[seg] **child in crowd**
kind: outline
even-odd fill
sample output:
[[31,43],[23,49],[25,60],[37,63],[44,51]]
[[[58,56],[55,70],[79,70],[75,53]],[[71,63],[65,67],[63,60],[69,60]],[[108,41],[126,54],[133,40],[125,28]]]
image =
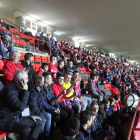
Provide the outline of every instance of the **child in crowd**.
[[42,75],[43,73],[48,71],[48,68],[49,64],[47,63],[42,63],[41,67],[40,68],[36,73],[37,74]]

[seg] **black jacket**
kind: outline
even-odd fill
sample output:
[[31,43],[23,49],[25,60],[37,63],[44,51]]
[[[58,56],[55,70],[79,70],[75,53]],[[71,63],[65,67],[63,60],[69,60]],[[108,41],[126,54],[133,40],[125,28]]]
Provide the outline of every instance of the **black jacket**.
[[14,123],[19,121],[21,112],[27,107],[27,104],[29,96],[29,91],[25,90],[21,90],[18,85],[13,79],[11,82],[10,82],[5,86],[0,94],[0,129],[5,130],[12,132],[12,128]]
[[35,72],[33,67],[30,63],[29,66],[27,62],[23,60],[21,63],[24,69],[25,68],[27,70],[29,70],[28,75],[29,80],[28,83],[31,84],[32,79],[35,75]]

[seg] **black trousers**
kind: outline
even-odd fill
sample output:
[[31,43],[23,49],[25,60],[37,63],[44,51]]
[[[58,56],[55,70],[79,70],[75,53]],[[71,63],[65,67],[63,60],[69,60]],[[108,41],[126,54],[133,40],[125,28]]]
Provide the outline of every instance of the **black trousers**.
[[42,123],[40,120],[36,120],[36,122],[34,121],[30,118],[24,118],[26,119],[22,119],[18,122],[15,122],[13,126],[12,131],[14,133],[19,134],[19,136],[18,140],[37,140],[39,135]]
[[68,113],[68,117],[66,118],[70,118],[74,116],[74,112],[73,109],[69,108],[63,103],[59,103],[60,106],[62,110],[66,111]]
[[57,113],[52,110],[48,110],[46,111],[52,115],[52,121],[57,122],[61,120],[66,119],[68,117],[68,113],[64,110],[60,108],[60,114]]

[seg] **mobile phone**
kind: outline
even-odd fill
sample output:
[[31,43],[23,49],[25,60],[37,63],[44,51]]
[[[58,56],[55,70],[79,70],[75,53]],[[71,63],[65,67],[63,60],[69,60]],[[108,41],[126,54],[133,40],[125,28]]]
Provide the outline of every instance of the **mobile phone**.
[[18,81],[18,82],[21,87],[23,87],[22,82],[24,85],[24,79],[23,78]]

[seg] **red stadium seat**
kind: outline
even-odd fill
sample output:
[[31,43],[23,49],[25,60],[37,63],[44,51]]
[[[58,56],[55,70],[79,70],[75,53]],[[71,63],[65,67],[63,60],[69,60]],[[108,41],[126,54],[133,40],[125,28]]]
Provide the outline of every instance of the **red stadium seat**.
[[20,59],[24,59],[24,57],[25,53],[20,53]]
[[39,55],[34,55],[34,61],[37,61],[41,62],[41,59]]
[[4,65],[4,63],[1,59],[0,61],[0,70],[2,70]]
[[41,58],[41,62],[47,62],[47,58],[44,56],[40,56]]
[[50,57],[47,57],[47,62],[50,63]]
[[34,64],[35,68],[35,71],[38,71],[41,66],[41,64]]

